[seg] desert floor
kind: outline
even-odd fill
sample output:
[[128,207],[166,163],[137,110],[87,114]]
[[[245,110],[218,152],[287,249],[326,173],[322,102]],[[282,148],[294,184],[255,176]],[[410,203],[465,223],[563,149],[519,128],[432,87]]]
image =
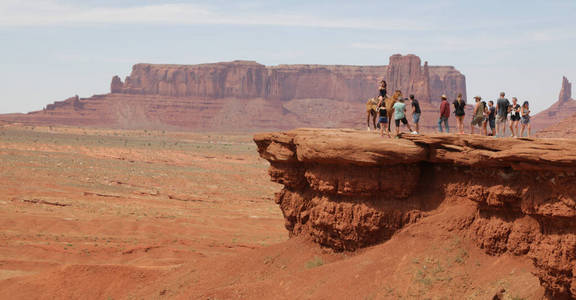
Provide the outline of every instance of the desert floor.
[[490,299],[497,292],[505,288],[507,299],[536,299],[543,294],[529,260],[510,256],[490,257],[464,238],[443,230],[441,224],[464,208],[449,208],[401,231],[388,242],[353,253],[334,253],[301,239],[288,239],[282,214],[273,199],[281,185],[270,182],[267,172],[268,162],[259,158],[250,135],[210,134],[152,131],[133,131],[6,125],[0,128],[0,299],[156,299],[171,298],[194,299],[298,299]]

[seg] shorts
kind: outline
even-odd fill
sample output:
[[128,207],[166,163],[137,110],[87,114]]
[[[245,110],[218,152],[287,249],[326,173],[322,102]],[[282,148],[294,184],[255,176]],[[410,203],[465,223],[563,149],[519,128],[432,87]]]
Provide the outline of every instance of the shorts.
[[472,122],[471,123],[472,126],[477,126],[475,125],[479,126],[482,125],[482,124],[485,120],[485,118],[481,116],[479,117],[477,117],[473,118]]
[[380,116],[378,122],[379,123],[388,123],[388,120],[386,116]]
[[400,122],[401,122],[406,125],[407,123],[408,125],[408,122],[405,116],[404,118],[400,119],[396,119],[395,122],[396,127],[399,127],[400,126]]
[[496,125],[495,127],[496,123],[495,125],[495,119],[489,119],[488,122],[491,129],[495,129]]
[[510,119],[512,121],[518,121],[520,120],[520,116],[512,115]]
[[413,122],[415,123],[419,123],[420,118],[421,114],[422,113],[414,113],[413,116]]
[[526,125],[530,123],[530,116],[522,116],[522,121],[521,119],[522,124]]
[[498,116],[497,119],[499,123],[506,123],[507,121],[507,116],[503,116],[503,117]]

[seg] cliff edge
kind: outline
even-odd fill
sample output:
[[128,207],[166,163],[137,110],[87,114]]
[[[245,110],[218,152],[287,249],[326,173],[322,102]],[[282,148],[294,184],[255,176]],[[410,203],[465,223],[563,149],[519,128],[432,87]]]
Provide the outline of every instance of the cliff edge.
[[446,221],[445,227],[466,237],[489,255],[498,256],[506,254],[529,257],[535,266],[537,275],[548,296],[555,299],[576,297],[576,218],[576,141],[559,139],[498,139],[466,135],[403,136],[399,139],[385,139],[370,133],[348,130],[299,129],[290,131],[258,134],[254,137],[260,156],[270,162],[269,172],[272,180],[285,186],[275,197],[285,217],[286,226],[291,236],[306,237],[323,246],[339,251],[351,251],[386,241],[404,228],[414,223],[422,222],[450,206],[466,204],[472,209]]

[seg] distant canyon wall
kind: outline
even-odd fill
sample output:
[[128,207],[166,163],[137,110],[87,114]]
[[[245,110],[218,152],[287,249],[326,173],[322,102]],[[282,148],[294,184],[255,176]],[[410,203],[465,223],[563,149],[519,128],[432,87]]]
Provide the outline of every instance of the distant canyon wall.
[[390,63],[386,66],[299,65],[264,66],[255,62],[246,61],[193,65],[168,65],[138,64],[134,66],[131,75],[126,78],[124,82],[116,75],[111,82],[111,93],[155,95],[178,97],[227,98],[262,98],[286,101],[296,99],[330,99],[342,101],[357,101],[376,96],[378,83],[382,79],[387,80],[389,94],[398,88],[405,95],[413,94],[422,101],[439,100],[443,93],[453,100],[459,92],[466,96],[465,76],[453,67],[442,67],[428,66],[427,61],[422,65],[420,58],[414,55],[403,56],[398,54],[390,57]]
[[84,98],[76,96],[47,105],[44,110],[25,114],[0,115],[0,119],[12,122],[57,125],[136,129],[151,129],[219,131],[248,131],[268,129],[288,129],[300,127],[347,128],[366,128],[365,101],[369,98],[377,96],[379,80],[387,79],[389,95],[398,88],[406,97],[413,93],[422,103],[422,130],[434,130],[440,97],[443,93],[453,100],[459,92],[466,96],[465,77],[453,67],[441,66],[430,66],[415,55],[393,55],[388,66],[300,65],[265,66],[256,62],[240,61],[193,65],[170,65],[134,64],[131,74],[123,80],[115,75],[111,83],[111,93]]

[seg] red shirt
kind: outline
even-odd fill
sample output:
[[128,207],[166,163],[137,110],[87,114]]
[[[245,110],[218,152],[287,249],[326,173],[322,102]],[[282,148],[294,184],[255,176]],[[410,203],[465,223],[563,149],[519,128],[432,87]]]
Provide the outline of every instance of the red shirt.
[[447,100],[442,100],[440,107],[440,115],[443,117],[449,118],[450,114],[450,106]]

